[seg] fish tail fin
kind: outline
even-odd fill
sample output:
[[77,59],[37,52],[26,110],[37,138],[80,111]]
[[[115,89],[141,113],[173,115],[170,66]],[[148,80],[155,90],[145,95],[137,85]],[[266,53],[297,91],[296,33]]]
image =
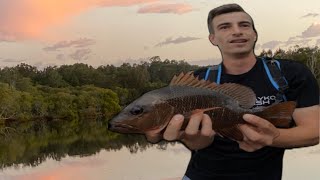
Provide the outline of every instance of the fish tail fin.
[[291,126],[292,124],[292,115],[294,110],[296,106],[296,103],[293,101],[286,101],[288,102],[284,102],[268,107],[262,111],[254,113],[256,115],[267,120],[273,124],[275,126],[281,128],[287,128]]

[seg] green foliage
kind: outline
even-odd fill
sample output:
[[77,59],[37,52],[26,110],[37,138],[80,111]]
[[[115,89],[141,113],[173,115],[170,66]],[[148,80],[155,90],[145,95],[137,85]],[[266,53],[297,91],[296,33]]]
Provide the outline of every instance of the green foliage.
[[47,98],[48,108],[48,115],[52,117],[57,119],[59,118],[71,120],[78,119],[77,114],[76,108],[74,106],[73,102],[76,98],[75,96],[67,92],[58,92],[55,94],[48,94],[48,100]]
[[42,71],[38,73],[37,79],[35,79],[39,84],[46,85],[52,87],[64,87],[68,86],[68,83],[63,80],[63,76],[58,73],[57,67],[47,67]]
[[87,85],[87,86],[78,87],[75,92],[76,93],[78,97],[75,103],[77,104],[77,108],[80,112],[80,117],[83,119],[95,119],[99,118],[100,119],[104,118],[109,119],[116,113],[120,110],[119,102],[117,94],[111,90],[107,89],[105,89]]
[[62,66],[57,70],[59,74],[63,77],[63,80],[72,86],[79,86],[83,85],[94,84],[97,78],[101,78],[99,71],[97,71],[91,66],[85,64],[79,63],[72,65],[64,65]]
[[22,78],[21,78],[17,80],[15,88],[20,91],[22,91],[32,93],[37,90],[35,88],[33,85],[32,80],[32,79],[28,77],[24,77]]
[[10,87],[15,87],[16,83],[21,77],[20,73],[15,69],[13,68],[6,67],[2,69],[1,68],[0,75],[0,82],[6,83],[9,84]]
[[9,84],[1,83],[0,84],[0,100],[1,104],[0,109],[0,119],[8,119],[12,118],[16,116],[17,109],[19,109],[19,104],[16,103],[17,99],[18,92],[14,89],[9,86]]
[[16,102],[19,106],[19,108],[20,109],[16,110],[17,115],[16,113],[15,117],[16,119],[23,120],[28,120],[32,118],[32,109],[33,97],[30,93],[26,92],[20,92],[19,95],[18,94],[15,104]]

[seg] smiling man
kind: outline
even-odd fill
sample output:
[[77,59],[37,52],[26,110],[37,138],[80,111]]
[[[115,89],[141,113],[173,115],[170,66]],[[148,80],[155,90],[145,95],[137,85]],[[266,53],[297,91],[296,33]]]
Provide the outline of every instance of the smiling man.
[[210,33],[209,38],[213,45],[218,46],[222,55],[223,59],[229,62],[229,61],[233,59],[235,55],[239,58],[247,56],[249,54],[254,57],[253,51],[253,47],[257,39],[257,34],[253,26],[253,22],[249,15],[245,13],[241,12],[232,12],[234,13],[222,14],[215,17],[212,21],[212,26],[209,26]]
[[[267,121],[257,116],[250,114],[244,114],[243,119],[248,123],[238,127],[244,137],[243,141],[235,141],[219,136],[212,130],[212,122],[208,115],[199,113],[192,115],[185,131],[181,131],[184,117],[180,114],[173,117],[163,134],[163,138],[167,140],[181,140],[189,149],[193,150],[184,180],[280,180],[282,176],[282,164],[284,152],[286,148],[304,147],[319,144],[319,88],[316,79],[308,69],[303,65],[295,61],[289,60],[278,60],[281,70],[288,83],[289,89],[284,92],[283,96],[279,96],[279,91],[273,87],[268,76],[262,59],[255,56],[254,52],[254,48],[258,35],[251,17],[238,4],[228,4],[215,8],[209,12],[208,19],[209,39],[211,43],[219,48],[222,56],[221,70],[219,76],[214,76],[215,72],[210,72],[210,68],[201,69],[194,73],[200,77],[221,83],[238,83],[249,87],[255,92],[257,99],[254,108],[259,108],[283,101],[296,101],[297,105],[292,117],[295,125],[287,129],[283,129],[277,128]],[[151,133],[146,135],[149,140],[154,142],[160,139],[161,135]]]

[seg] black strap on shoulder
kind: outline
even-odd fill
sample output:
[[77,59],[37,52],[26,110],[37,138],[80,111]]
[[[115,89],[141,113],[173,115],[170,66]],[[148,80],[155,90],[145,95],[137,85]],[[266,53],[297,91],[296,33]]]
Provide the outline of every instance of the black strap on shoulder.
[[204,80],[208,80],[212,82],[217,82],[215,83],[220,84],[221,72],[221,64],[217,64],[219,65],[215,65],[208,67],[206,72]]
[[274,87],[275,88],[283,95],[284,99],[285,100],[286,100],[285,93],[288,90],[289,86],[287,81],[281,71],[281,67],[279,61],[272,58],[271,60],[262,59],[264,66],[266,72],[270,81]]

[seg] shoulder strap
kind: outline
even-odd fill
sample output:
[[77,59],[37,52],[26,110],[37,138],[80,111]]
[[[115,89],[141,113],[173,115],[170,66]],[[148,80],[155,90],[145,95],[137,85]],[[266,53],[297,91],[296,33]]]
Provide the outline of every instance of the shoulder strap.
[[[279,61],[274,59],[268,60],[262,58],[263,65],[266,72],[270,81],[274,87],[274,88],[278,90],[280,96],[282,96],[285,101],[287,100],[285,94],[286,90],[289,88],[288,83],[285,77],[282,75],[281,70],[280,62]],[[221,64],[208,67],[205,76],[204,80],[209,80],[218,84],[220,84],[221,75],[222,69],[222,65]],[[212,73],[211,76],[210,75],[209,77],[210,73]]]
[[[221,74],[222,70],[222,66],[220,63],[219,65],[215,65],[208,67],[206,72],[204,80],[209,80],[213,82],[217,82],[215,83],[220,84]],[[209,76],[210,74],[211,72],[211,76]]]
[[281,72],[281,67],[279,61],[274,59],[268,60],[267,60],[263,58],[262,59],[264,67],[270,81],[274,87],[274,88],[278,90],[279,92],[283,97],[286,102],[285,91],[289,88],[288,83],[286,79]]

